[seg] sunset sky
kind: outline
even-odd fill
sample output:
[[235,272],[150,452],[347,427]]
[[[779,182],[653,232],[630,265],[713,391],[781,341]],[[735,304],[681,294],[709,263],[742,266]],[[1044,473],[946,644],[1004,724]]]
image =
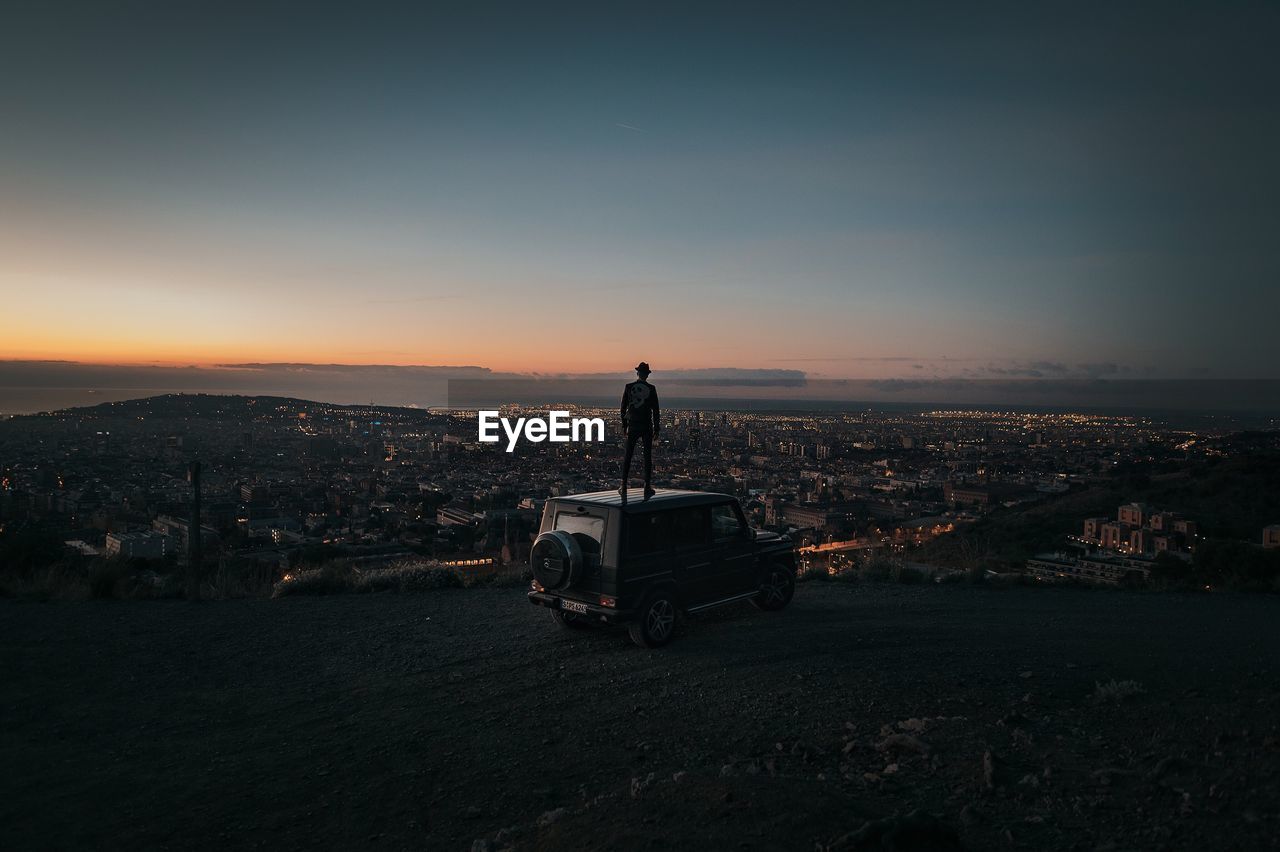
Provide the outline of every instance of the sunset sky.
[[623,372],[642,357],[663,368],[793,369],[824,377],[1280,378],[1280,116],[1278,4],[772,4],[675,5],[353,4],[21,2],[7,5],[0,44],[0,359],[172,365],[262,362],[482,366],[510,372]]

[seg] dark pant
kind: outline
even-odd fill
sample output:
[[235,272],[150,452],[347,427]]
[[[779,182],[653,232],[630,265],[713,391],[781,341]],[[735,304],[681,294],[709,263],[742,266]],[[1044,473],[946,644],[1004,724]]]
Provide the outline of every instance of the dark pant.
[[646,488],[650,487],[652,478],[652,443],[653,435],[651,431],[640,431],[634,432],[628,431],[623,466],[623,488],[627,487],[633,454],[638,441],[642,442],[644,465],[644,482]]

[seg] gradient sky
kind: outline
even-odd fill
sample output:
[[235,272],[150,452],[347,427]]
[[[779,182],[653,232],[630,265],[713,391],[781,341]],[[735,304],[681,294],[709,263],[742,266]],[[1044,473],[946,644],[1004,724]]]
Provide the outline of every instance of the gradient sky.
[[275,362],[480,365],[501,371],[623,371],[642,356],[660,369],[741,366],[837,377],[1280,378],[1280,4],[727,4],[716,6],[489,4],[66,2],[6,2],[0,55],[0,358],[179,364]]

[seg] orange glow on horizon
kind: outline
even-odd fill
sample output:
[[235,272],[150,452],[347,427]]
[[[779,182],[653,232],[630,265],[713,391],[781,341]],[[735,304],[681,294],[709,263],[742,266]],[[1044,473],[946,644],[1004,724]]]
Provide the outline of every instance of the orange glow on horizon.
[[[505,373],[628,373],[637,360],[646,359],[661,365],[654,375],[664,370],[691,369],[724,366],[698,357],[692,348],[685,358],[677,361],[670,345],[627,345],[613,356],[575,352],[542,352],[536,361],[526,352],[482,347],[466,352],[425,350],[417,354],[380,354],[361,349],[309,348],[301,349],[286,345],[256,346],[252,349],[230,348],[211,344],[139,346],[136,342],[106,341],[90,350],[81,339],[61,346],[57,340],[46,339],[35,345],[11,346],[0,349],[0,360],[70,362],[90,366],[224,369],[231,372],[237,364],[294,363],[316,365],[482,368]],[[661,349],[662,356],[652,354]]]

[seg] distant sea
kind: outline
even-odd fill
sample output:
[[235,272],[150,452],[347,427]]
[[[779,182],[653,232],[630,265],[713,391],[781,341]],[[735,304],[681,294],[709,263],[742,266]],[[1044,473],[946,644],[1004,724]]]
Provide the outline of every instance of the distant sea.
[[[732,398],[727,396],[699,397],[667,394],[662,401],[666,409],[776,413],[818,412],[825,413],[869,411],[906,414],[940,410],[1039,413],[1074,413],[1113,416],[1142,416],[1172,427],[1201,430],[1232,429],[1280,429],[1280,417],[1271,412],[1227,411],[1193,411],[1136,406],[1131,409],[1123,404],[1062,406],[872,400]],[[60,388],[0,387],[0,417],[47,412],[175,393],[281,396],[344,405],[376,405],[390,407],[427,407],[446,404],[442,401],[416,401],[388,399],[316,399],[315,389],[264,388],[260,390],[204,388]],[[592,396],[558,397],[533,404],[578,405],[589,407],[612,407],[617,404],[613,397]],[[454,398],[455,407],[468,409],[476,407],[471,399],[468,404]],[[510,399],[511,403],[530,404],[529,399]],[[504,404],[497,401],[485,401],[484,406]]]

